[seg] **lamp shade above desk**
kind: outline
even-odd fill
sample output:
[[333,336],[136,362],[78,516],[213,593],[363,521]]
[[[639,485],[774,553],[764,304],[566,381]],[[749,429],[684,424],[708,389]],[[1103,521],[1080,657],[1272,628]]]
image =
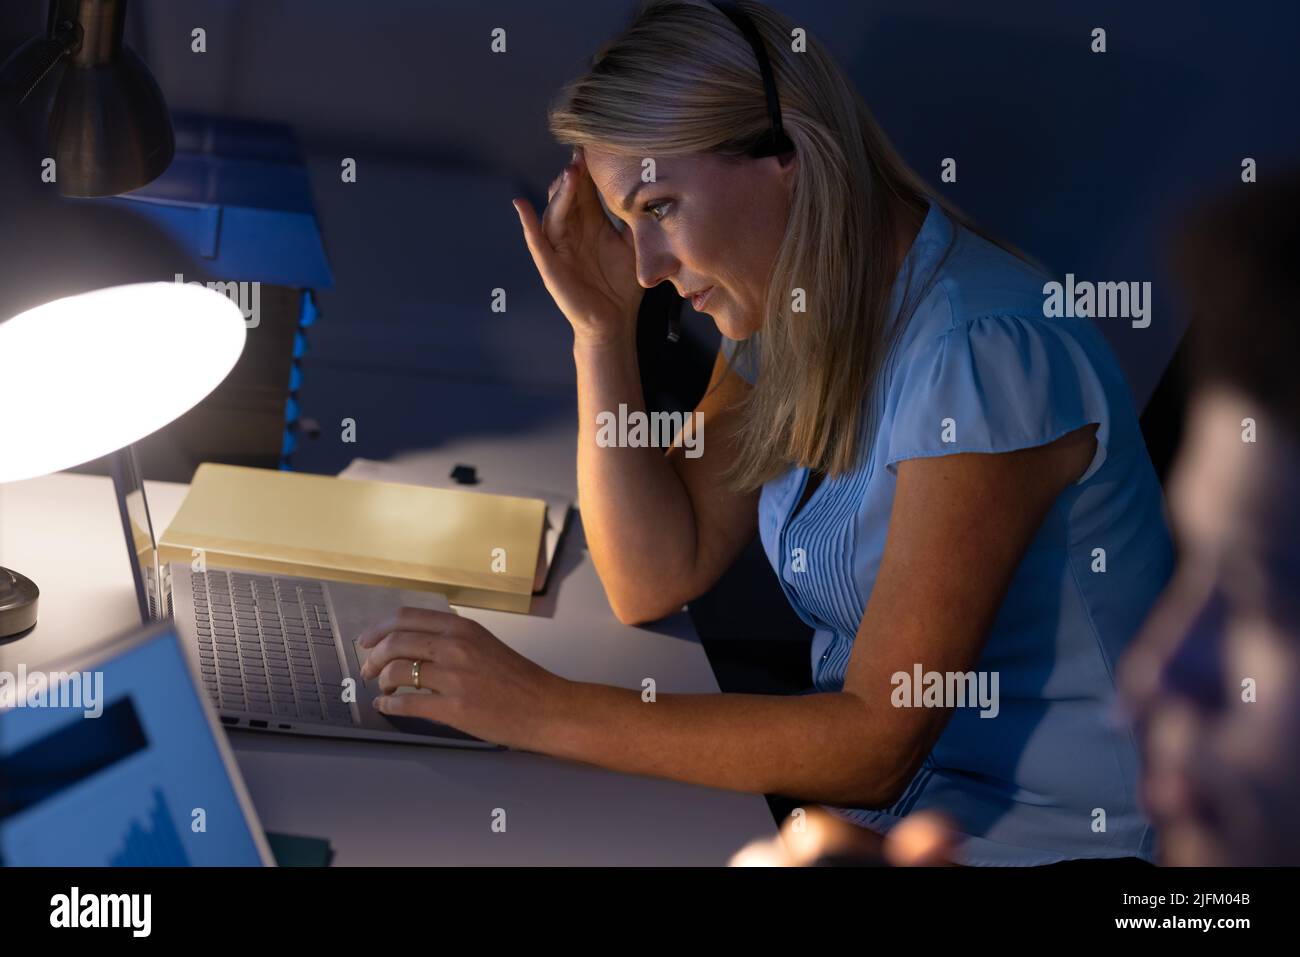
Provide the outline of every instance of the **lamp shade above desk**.
[[226,377],[241,354],[247,333],[241,308],[220,293],[195,284],[160,282],[110,287],[49,302],[0,322],[0,461],[0,483],[31,478],[69,468],[120,449],[162,428],[202,400]]

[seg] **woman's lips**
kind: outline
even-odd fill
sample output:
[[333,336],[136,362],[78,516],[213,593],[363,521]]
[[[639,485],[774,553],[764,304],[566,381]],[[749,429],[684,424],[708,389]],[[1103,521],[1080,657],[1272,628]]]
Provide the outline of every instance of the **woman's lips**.
[[691,297],[692,308],[697,312],[702,312],[704,306],[710,298],[712,291],[714,287],[709,287],[698,293],[693,294]]

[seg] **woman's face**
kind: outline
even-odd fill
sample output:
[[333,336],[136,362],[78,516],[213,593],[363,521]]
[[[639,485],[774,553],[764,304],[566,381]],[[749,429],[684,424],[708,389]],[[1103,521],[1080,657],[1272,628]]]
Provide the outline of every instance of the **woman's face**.
[[[1199,397],[1190,410],[1186,444],[1171,483],[1168,505],[1182,551],[1175,575],[1124,662],[1121,675],[1129,704],[1138,719],[1144,745],[1143,799],[1156,824],[1162,861],[1173,865],[1267,865],[1300,863],[1300,828],[1295,811],[1300,804],[1300,598],[1295,587],[1300,563],[1300,503],[1294,493],[1295,474],[1300,470],[1300,443],[1262,415],[1255,401],[1217,389]],[[1256,419],[1256,434],[1251,436],[1242,419]]]
[[642,182],[651,175],[644,159],[587,148],[584,154],[592,179],[607,208],[630,229],[635,250],[638,281],[647,289],[667,280],[698,310],[711,316],[724,336],[745,340],[761,327],[766,288],[786,226],[797,160],[793,157],[731,160],[711,153],[655,159],[652,182]]

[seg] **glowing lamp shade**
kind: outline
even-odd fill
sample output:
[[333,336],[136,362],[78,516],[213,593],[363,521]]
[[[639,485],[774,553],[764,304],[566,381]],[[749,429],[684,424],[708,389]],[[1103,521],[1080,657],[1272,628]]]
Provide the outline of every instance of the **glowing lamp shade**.
[[238,306],[219,293],[197,285],[157,282],[107,288],[46,303],[0,323],[0,483],[36,477],[84,463],[124,447],[164,427],[200,402],[227,376],[242,352],[246,333],[244,317]]

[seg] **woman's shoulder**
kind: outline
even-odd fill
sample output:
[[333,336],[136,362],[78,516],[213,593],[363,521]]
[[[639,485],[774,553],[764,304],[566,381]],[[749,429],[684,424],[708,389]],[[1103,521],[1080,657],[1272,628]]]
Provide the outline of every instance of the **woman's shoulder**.
[[[920,354],[975,341],[1007,361],[1033,364],[1044,343],[1065,345],[1078,361],[1118,374],[1118,365],[1104,337],[1091,320],[1048,315],[1046,285],[1053,280],[1048,271],[960,225],[951,222],[951,246],[932,254],[933,265],[925,293],[918,303],[901,338],[899,359],[902,364]],[[1012,349],[1018,344],[1020,353],[1001,355],[1000,345]]]
[[1044,269],[957,223],[948,220],[942,235],[944,246],[930,251],[930,275],[916,280],[929,282],[925,295],[918,307],[918,313],[928,313],[929,331],[940,333],[993,316],[1014,316],[1029,320],[1046,317],[1044,287],[1051,279]]
[[1051,279],[1044,271],[964,228],[960,228],[911,319],[893,358],[886,399],[889,465],[907,458],[969,452],[1004,452],[1043,444],[1092,422],[1099,425],[1100,454],[1086,474],[1091,475],[1102,464],[1113,421],[1131,419],[1130,398],[1119,366],[1100,332],[1088,321],[1045,316],[1043,285]]

